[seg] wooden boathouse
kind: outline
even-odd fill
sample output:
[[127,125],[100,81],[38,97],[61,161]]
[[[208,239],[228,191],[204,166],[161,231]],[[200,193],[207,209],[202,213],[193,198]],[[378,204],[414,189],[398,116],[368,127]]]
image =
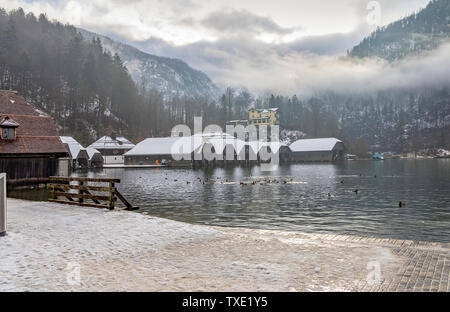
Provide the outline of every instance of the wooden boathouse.
[[289,146],[291,152],[286,158],[288,162],[330,162],[344,159],[345,146],[343,142],[335,138],[321,138],[317,139],[304,139],[296,141]]
[[46,183],[49,181],[49,177],[58,175],[59,159],[68,156],[66,149],[59,137],[57,131],[56,126],[52,118],[40,110],[15,91],[0,91],[0,128],[1,132],[0,141],[0,172],[6,172],[9,186],[33,184]]

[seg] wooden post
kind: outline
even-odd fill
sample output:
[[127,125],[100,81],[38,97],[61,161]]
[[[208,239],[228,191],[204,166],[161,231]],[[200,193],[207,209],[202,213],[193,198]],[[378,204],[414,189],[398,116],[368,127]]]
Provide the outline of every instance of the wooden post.
[[114,210],[115,203],[114,192],[115,184],[114,182],[110,182],[110,191],[109,208],[110,210]]
[[[83,194],[83,192],[80,188],[78,191],[79,196],[80,194],[79,201],[78,199],[79,203],[83,203],[84,201],[83,197],[80,196]],[[79,183],[79,186],[84,186],[84,182],[82,181],[77,182]]]
[[54,200],[58,199],[57,198],[55,191],[56,192],[54,185],[52,183],[51,187],[51,191],[52,199]]
[[6,187],[7,183],[7,177],[6,173],[0,173],[0,237],[6,235],[7,227],[7,189]]

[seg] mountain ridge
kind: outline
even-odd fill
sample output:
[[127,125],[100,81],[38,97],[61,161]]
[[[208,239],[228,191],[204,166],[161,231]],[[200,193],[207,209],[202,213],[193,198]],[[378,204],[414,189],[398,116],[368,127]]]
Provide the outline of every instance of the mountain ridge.
[[99,38],[104,48],[112,54],[117,53],[123,61],[134,81],[141,87],[145,87],[147,90],[154,89],[162,93],[165,98],[188,96],[189,97],[207,97],[213,100],[218,100],[221,94],[220,90],[208,76],[203,72],[190,67],[186,62],[180,59],[154,55],[143,51],[133,46],[81,28],[76,28],[86,40],[91,40],[94,38]]

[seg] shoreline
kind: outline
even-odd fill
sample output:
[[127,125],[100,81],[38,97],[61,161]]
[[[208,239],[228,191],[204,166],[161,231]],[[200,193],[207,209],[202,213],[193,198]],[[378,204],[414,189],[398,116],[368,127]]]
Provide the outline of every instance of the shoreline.
[[[67,206],[43,202],[34,202],[8,198],[9,218],[8,236],[0,238],[0,291],[351,291],[449,291],[450,243],[423,242],[342,235],[234,228],[191,224],[125,211],[113,211]],[[74,267],[79,269],[80,275],[79,283],[70,283],[70,276]],[[380,279],[374,283],[369,279],[371,273],[378,265],[381,273]]]

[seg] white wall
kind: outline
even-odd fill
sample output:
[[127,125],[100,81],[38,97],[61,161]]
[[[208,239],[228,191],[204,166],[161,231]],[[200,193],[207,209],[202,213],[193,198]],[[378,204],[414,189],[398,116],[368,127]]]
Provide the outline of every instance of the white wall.
[[118,155],[114,156],[103,156],[104,160],[104,164],[123,164],[124,162],[124,156],[122,155]]

